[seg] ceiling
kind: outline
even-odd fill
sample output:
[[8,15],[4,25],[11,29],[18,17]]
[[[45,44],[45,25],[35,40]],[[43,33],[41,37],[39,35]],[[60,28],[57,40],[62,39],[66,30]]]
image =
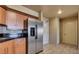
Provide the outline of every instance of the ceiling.
[[[58,16],[62,18],[65,17],[69,16],[78,12],[79,6],[77,5],[25,5],[23,6],[29,8],[38,12],[41,10],[44,14],[45,17],[53,17]],[[57,13],[60,8],[62,10],[62,14],[58,15]]]

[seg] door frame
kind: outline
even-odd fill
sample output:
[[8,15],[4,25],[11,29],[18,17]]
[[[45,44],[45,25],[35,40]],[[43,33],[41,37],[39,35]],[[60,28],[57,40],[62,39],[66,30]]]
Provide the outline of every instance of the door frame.
[[[78,47],[78,18],[78,14],[77,14],[63,18],[60,19],[60,45],[62,42],[62,21],[63,21],[69,18],[72,19],[73,18],[77,19],[77,44],[76,42],[77,45],[75,45],[77,49]],[[66,45],[70,45],[72,44],[68,44]],[[64,44],[65,44],[65,43],[64,42]]]

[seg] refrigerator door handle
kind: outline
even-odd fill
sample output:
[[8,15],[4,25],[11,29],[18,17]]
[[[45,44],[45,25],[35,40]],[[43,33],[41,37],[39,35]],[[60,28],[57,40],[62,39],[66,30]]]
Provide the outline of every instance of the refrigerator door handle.
[[39,38],[38,37],[37,30],[37,25],[35,25],[36,29],[35,34],[35,39]]

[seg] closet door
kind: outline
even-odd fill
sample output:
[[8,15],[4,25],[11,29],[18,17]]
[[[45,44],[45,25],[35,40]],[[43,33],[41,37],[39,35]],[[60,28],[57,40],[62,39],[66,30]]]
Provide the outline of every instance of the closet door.
[[64,43],[73,45],[77,45],[77,19],[68,19],[66,20],[62,20],[61,25],[61,33],[62,33],[61,37],[62,41],[61,39],[62,43]]

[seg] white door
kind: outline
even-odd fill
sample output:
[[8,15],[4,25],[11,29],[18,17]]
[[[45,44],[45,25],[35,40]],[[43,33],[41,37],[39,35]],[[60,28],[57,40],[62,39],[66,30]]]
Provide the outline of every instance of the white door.
[[62,27],[61,26],[62,32],[61,30],[62,34],[62,43],[70,44],[75,45],[77,45],[77,19],[72,19],[74,20],[68,19],[67,20],[63,20],[61,25]]

